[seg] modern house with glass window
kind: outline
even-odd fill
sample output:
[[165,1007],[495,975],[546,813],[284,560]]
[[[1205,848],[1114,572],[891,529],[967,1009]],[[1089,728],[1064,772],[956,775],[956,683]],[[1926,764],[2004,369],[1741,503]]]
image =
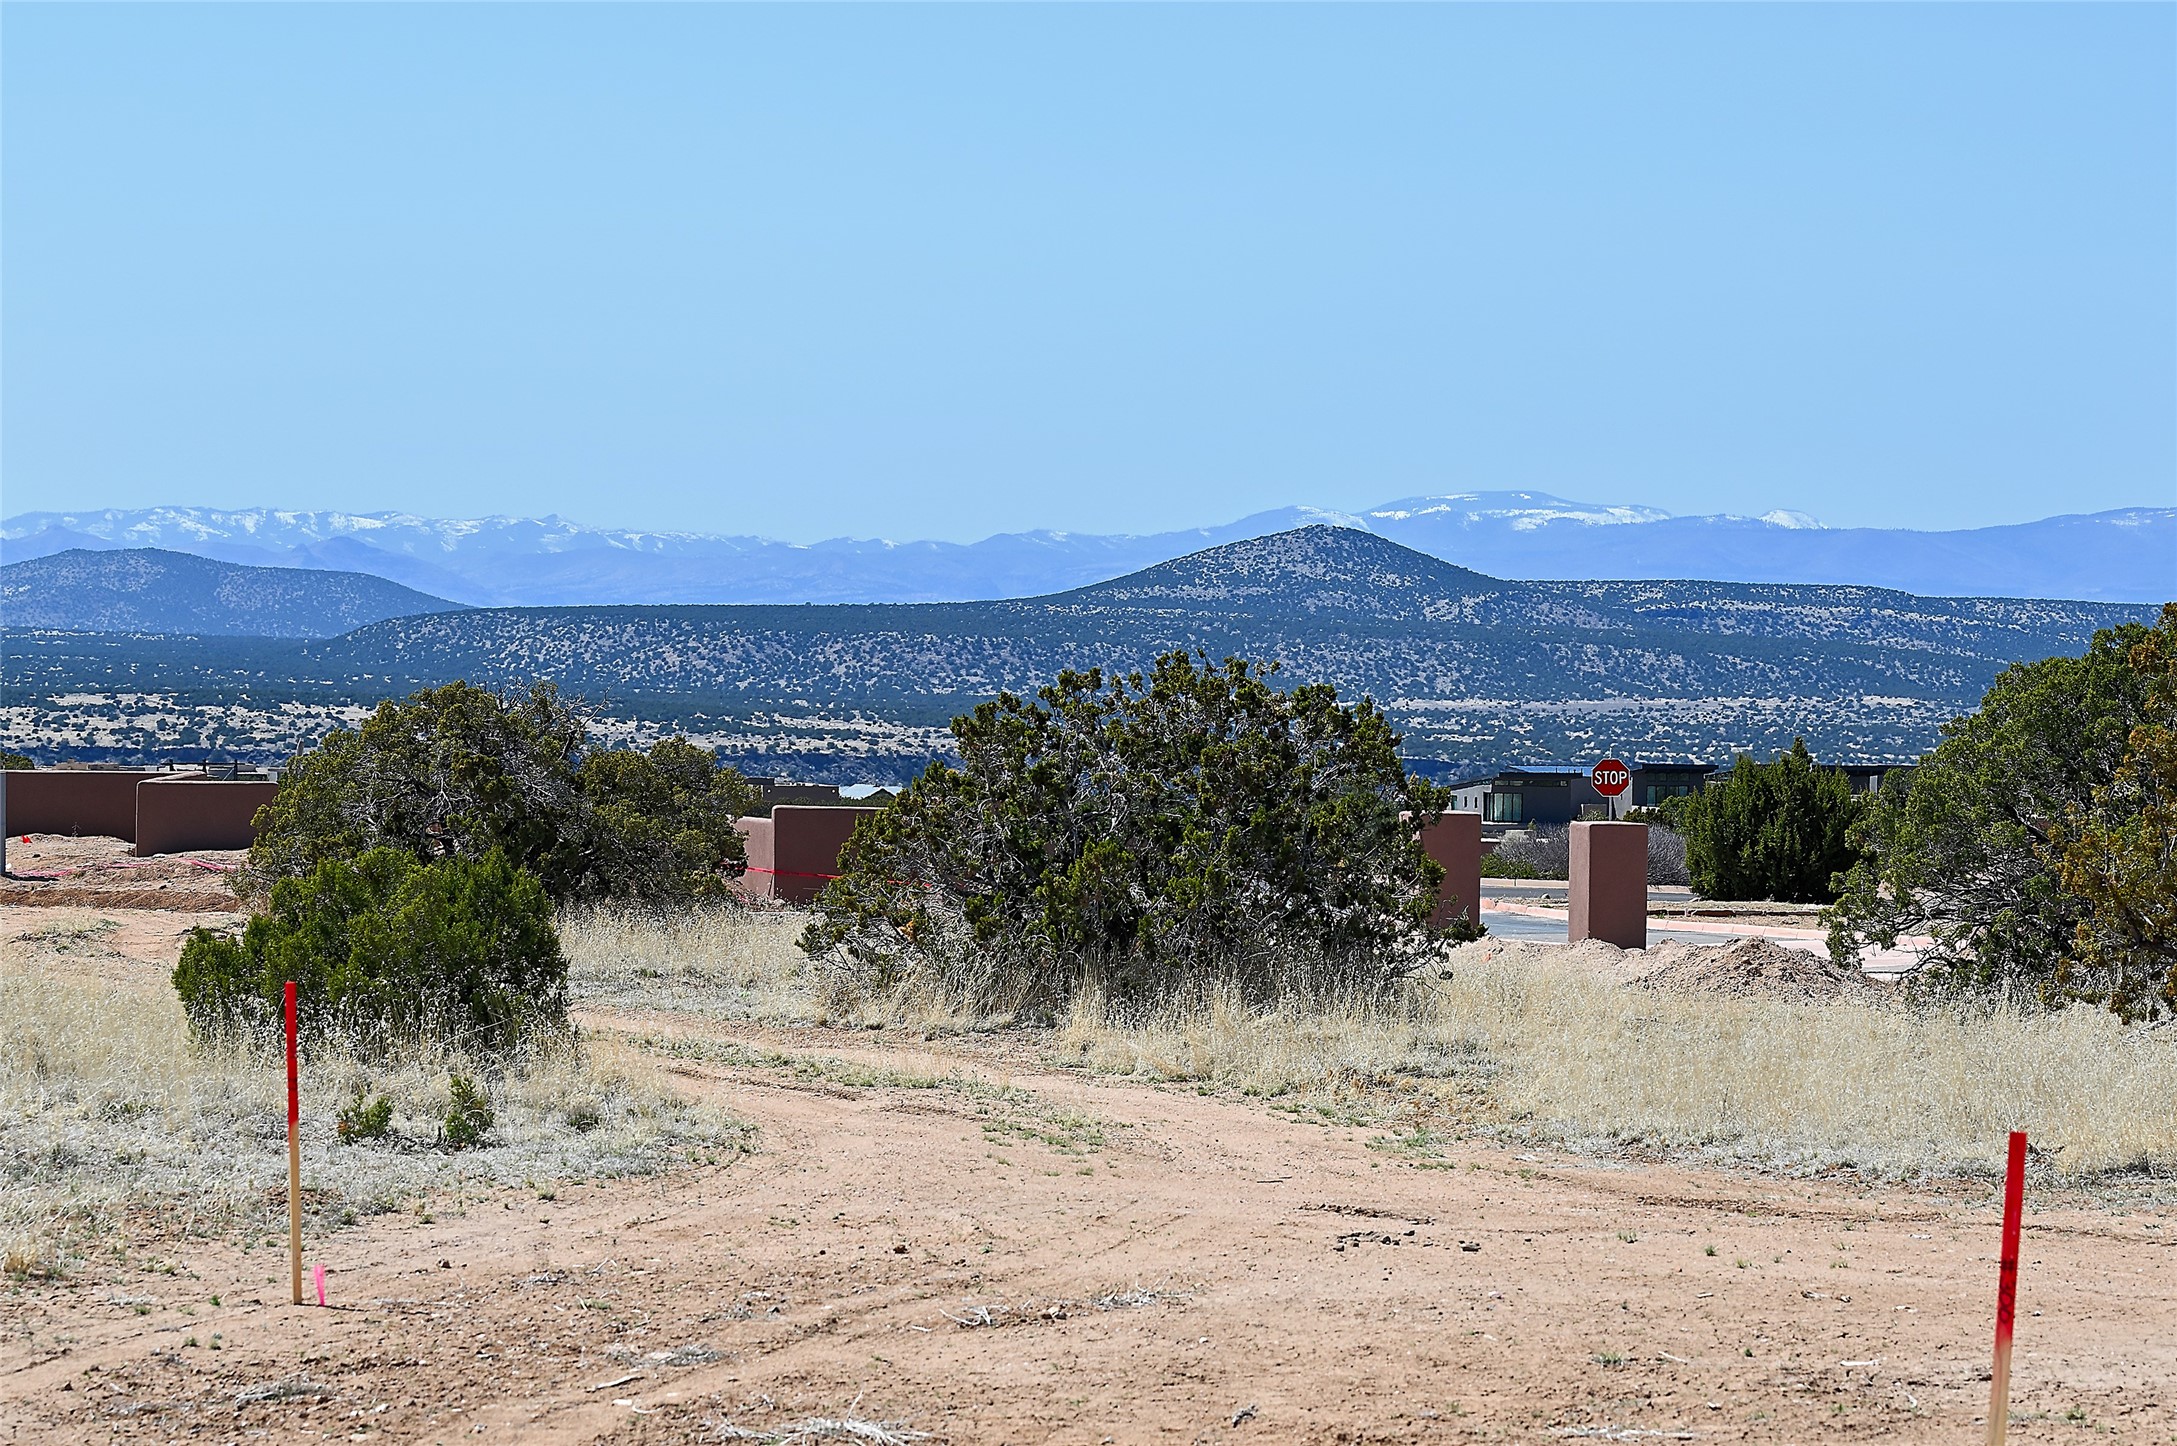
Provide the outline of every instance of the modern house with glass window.
[[1589,765],[1569,763],[1541,763],[1506,767],[1494,775],[1454,785],[1454,809],[1481,813],[1485,826],[1522,827],[1543,824],[1567,824],[1578,818],[1585,807],[1603,808],[1605,801],[1589,779]]
[[1630,806],[1649,808],[1656,807],[1670,797],[1690,795],[1700,790],[1716,770],[1713,765],[1696,761],[1643,759],[1630,762],[1632,781],[1625,797]]
[[[1481,813],[1485,824],[1506,828],[1570,823],[1591,810],[1599,814],[1609,812],[1609,802],[1594,788],[1589,776],[1591,765],[1572,763],[1539,763],[1508,767],[1495,774],[1454,785],[1454,809]],[[1619,807],[1652,807],[1673,796],[1690,794],[1702,788],[1714,770],[1711,764],[1679,760],[1630,760],[1632,782]]]
[[[1453,785],[1453,809],[1481,813],[1485,827],[1493,836],[1511,828],[1570,823],[1591,810],[1594,817],[1608,812],[1608,802],[1593,788],[1587,763],[1538,763],[1507,767],[1492,775],[1474,778]],[[1721,774],[1713,764],[1690,760],[1628,759],[1632,780],[1618,807],[1655,807],[1672,797],[1696,793]],[[1845,773],[1855,794],[1879,790],[1886,774],[1906,770],[1890,765],[1855,764],[1829,765],[1817,763],[1817,767],[1834,767]]]

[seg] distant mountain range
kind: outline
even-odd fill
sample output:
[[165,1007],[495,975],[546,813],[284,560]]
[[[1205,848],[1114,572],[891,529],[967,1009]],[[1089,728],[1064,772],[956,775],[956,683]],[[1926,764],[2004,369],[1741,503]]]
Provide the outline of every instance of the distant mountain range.
[[1677,579],[1886,587],[1928,596],[1995,596],[2157,602],[2177,597],[2177,507],[2129,509],[2008,526],[1944,532],[1824,527],[1802,514],[1677,517],[1646,507],[1576,502],[1534,492],[1480,492],[1398,500],[1354,515],[1293,506],[1225,525],[1145,536],[1034,532],[993,536],[971,544],[840,539],[801,546],[749,537],[603,529],[551,517],[444,520],[397,514],[176,507],[17,515],[0,525],[0,560],[11,562],[74,549],[162,548],[242,564],[368,573],[443,600],[486,606],[633,603],[860,603],[993,600],[1060,592],[1216,546],[1321,522],[1369,531],[1431,556],[1498,576],[1538,579]]
[[217,636],[327,638],[391,617],[448,610],[460,606],[365,573],[244,566],[156,548],[103,551],[73,550],[0,566],[0,627],[88,632],[149,632]]
[[1000,601],[842,606],[635,606],[478,609],[394,617],[324,641],[135,637],[8,628],[0,741],[38,756],[189,757],[191,749],[275,761],[381,699],[456,678],[508,686],[548,678],[589,703],[603,738],[635,742],[682,730],[747,770],[845,782],[896,782],[947,750],[944,722],[1003,689],[1029,691],[1068,667],[1134,668],[1175,647],[1279,662],[1288,683],[1324,681],[1385,706],[1417,766],[1442,775],[1492,763],[1566,757],[1765,754],[1803,735],[1819,756],[1836,761],[1906,761],[1933,744],[1942,723],[1971,708],[2005,663],[2079,651],[2097,628],[2152,618],[2152,607],[2089,602],[1931,598],[1869,588],[1712,582],[1507,582],[1447,563],[1363,530],[1317,525],[1195,552],[1110,581],[1042,597]]

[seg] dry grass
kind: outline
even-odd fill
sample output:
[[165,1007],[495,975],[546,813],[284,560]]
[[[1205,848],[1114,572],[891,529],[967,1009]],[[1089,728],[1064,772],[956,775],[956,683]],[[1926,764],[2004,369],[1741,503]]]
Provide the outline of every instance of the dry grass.
[[816,1014],[814,978],[795,942],[806,920],[801,914],[722,907],[677,914],[606,909],[587,910],[559,921],[562,947],[570,962],[573,1003],[624,1010],[653,1010],[710,1018],[745,1019],[760,1022],[811,1020]]
[[1121,1018],[1085,1000],[1059,1038],[1067,1055],[1102,1070],[1208,1083],[1305,1103],[1333,1116],[1389,1124],[1428,1118],[1413,1106],[1417,1092],[1442,1104],[1437,1116],[1467,1126],[1507,1128],[1588,1148],[1635,1144],[1794,1171],[1852,1167],[1889,1178],[1998,1171],[2008,1129],[2027,1129],[2049,1175],[2081,1181],[2122,1171],[2177,1172],[2177,1031],[2127,1030],[2106,1013],[1926,1012],[1886,1003],[1704,998],[1629,988],[1606,973],[1529,950],[1479,945],[1455,953],[1451,979],[1416,984],[1402,998],[1250,1010],[1227,1000],[1146,1018]]
[[[1249,1007],[1225,994],[1144,1014],[1085,997],[1051,1040],[1059,1061],[1119,1074],[1243,1091],[1313,1116],[1385,1127],[1425,1152],[1432,1132],[1485,1128],[1597,1150],[1628,1146],[1797,1172],[1852,1167],[1890,1179],[1998,1171],[2008,1129],[2027,1128],[2045,1177],[2086,1181],[2134,1170],[2168,1178],[2177,1169],[2177,1029],[2127,1030],[2106,1014],[1914,1009],[1876,999],[1812,1003],[1707,997],[1628,987],[1605,945],[1576,951],[1484,941],[1450,955],[1450,979],[1424,979],[1392,993]],[[933,1035],[979,1026],[926,1001],[871,1001],[844,1011],[793,947],[800,916],[722,913],[671,923],[594,914],[566,930],[579,999],[623,1007],[778,1022],[901,1023]]]
[[[15,1274],[55,1269],[125,1223],[136,1240],[207,1234],[251,1239],[285,1227],[285,1076],[277,1059],[235,1050],[193,1050],[178,1004],[164,980],[120,982],[88,976],[49,939],[12,941],[0,951],[0,1248]],[[302,1135],[308,1210],[317,1229],[406,1205],[520,1183],[645,1173],[738,1150],[743,1133],[730,1119],[672,1094],[640,1053],[615,1043],[567,1041],[495,1075],[456,1057],[417,1055],[380,1066],[342,1058],[314,1059],[304,1071]],[[456,1153],[432,1147],[456,1070],[487,1082],[497,1120],[484,1146]],[[392,1139],[345,1145],[335,1138],[335,1116],[357,1086],[394,1104]]]
[[1012,1016],[982,1016],[925,991],[875,999],[839,990],[814,967],[796,944],[808,916],[792,911],[718,907],[679,914],[604,908],[587,910],[560,921],[561,944],[570,962],[572,1002],[577,1006],[634,1013],[661,1012],[714,1020],[743,1020],[758,1023],[810,1023],[856,1027],[904,1026],[931,1036],[1012,1025]]
[[[1048,1039],[1061,1063],[1265,1096],[1282,1108],[1386,1130],[1386,1145],[1427,1155],[1450,1133],[1481,1129],[1593,1148],[1626,1147],[1803,1171],[1849,1166],[1892,1178],[1996,1171],[2008,1128],[2030,1131],[2044,1175],[2070,1181],[2177,1172],[2177,1030],[2127,1030],[2106,1014],[1922,1011],[1879,1002],[1709,998],[1627,987],[1599,954],[1485,942],[1451,954],[1449,973],[1383,995],[1246,1007],[1225,996],[1132,1015],[1087,998]],[[278,1231],[284,1209],[283,1084],[276,1060],[193,1049],[164,977],[105,949],[93,925],[0,944],[0,1253],[16,1273],[54,1268],[125,1221],[136,1240],[206,1233],[250,1239]],[[699,1040],[700,1028],[637,1041],[598,1037],[535,1056],[490,1082],[498,1122],[486,1147],[454,1154],[429,1147],[460,1060],[419,1056],[382,1066],[323,1060],[305,1073],[305,1169],[317,1224],[518,1183],[644,1173],[738,1149],[743,1135],[729,1119],[674,1095],[650,1061],[658,1055],[742,1046]],[[577,1005],[721,1021],[906,1024],[928,1035],[980,1026],[929,1002],[871,1001],[843,1010],[793,946],[798,916],[722,911],[666,919],[595,912],[563,924]],[[341,1145],[331,1124],[357,1084],[393,1100],[398,1144]],[[1086,1130],[1008,1105],[1001,1124],[1072,1149],[1095,1147]],[[846,1070],[846,1062],[750,1056],[735,1066]],[[969,1088],[952,1077],[900,1077],[885,1086]]]

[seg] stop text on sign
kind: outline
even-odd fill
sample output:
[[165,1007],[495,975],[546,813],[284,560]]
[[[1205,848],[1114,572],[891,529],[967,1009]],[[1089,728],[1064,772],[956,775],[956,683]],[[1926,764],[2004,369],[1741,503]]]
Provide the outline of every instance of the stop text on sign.
[[1599,794],[1613,798],[1625,792],[1631,782],[1631,772],[1624,763],[1614,758],[1605,758],[1594,766],[1590,774],[1591,781]]

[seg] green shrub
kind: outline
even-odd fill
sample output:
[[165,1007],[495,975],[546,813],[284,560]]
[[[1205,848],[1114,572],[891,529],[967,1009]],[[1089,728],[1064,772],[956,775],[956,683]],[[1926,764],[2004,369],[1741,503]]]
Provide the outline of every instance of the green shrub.
[[0,769],[11,770],[27,770],[35,768],[35,762],[27,755],[9,750],[0,750]]
[[1515,879],[1538,879],[1544,876],[1535,866],[1521,858],[1505,856],[1501,850],[1484,854],[1480,861],[1480,875],[1486,878]]
[[390,1098],[381,1094],[374,1100],[368,1099],[365,1085],[358,1081],[349,1100],[342,1105],[336,1116],[336,1135],[342,1143],[351,1143],[384,1138],[390,1133],[393,1108]]
[[1694,888],[1710,899],[1828,902],[1836,898],[1836,881],[1857,859],[1847,833],[1859,815],[1859,804],[1842,769],[1816,769],[1802,739],[1767,765],[1740,754],[1730,772],[1687,800],[1678,812],[1684,826],[1687,870]]
[[1623,816],[1624,820],[1662,827],[1678,833],[1683,833],[1685,813],[1699,793],[1669,795],[1653,806],[1637,806],[1627,809]]
[[400,848],[420,860],[483,857],[495,850],[539,878],[558,902],[610,899],[673,903],[719,895],[746,858],[733,820],[753,807],[754,793],[739,775],[682,738],[665,739],[647,751],[590,749],[584,722],[549,684],[505,696],[460,681],[382,704],[358,729],[337,729],[289,762],[277,797],[257,814],[250,874],[265,882],[302,876],[320,863],[383,847]]
[[1378,984],[1411,965],[1443,877],[1421,848],[1416,830],[1442,813],[1448,791],[1405,773],[1389,721],[1368,701],[1344,707],[1327,685],[1278,692],[1265,681],[1273,670],[1232,659],[1216,667],[1173,652],[1144,677],[1065,672],[1032,703],[1007,694],[952,722],[962,766],[935,765],[854,835],[801,943],[844,983],[867,992],[922,985],[987,1008],[1053,1010],[1086,984],[1125,994],[1161,994],[1218,981],[1260,998],[1314,982]]
[[484,1142],[495,1121],[495,1114],[486,1091],[467,1075],[455,1072],[449,1078],[450,1104],[442,1123],[441,1143],[453,1151],[471,1148]]
[[355,859],[322,861],[307,876],[275,884],[267,910],[252,917],[239,941],[200,928],[191,932],[172,978],[192,1028],[199,1036],[275,1036],[280,1028],[284,981],[297,983],[299,1027],[308,1041],[337,1038],[360,1048],[381,1049],[403,1040],[431,1040],[470,1050],[504,1051],[530,1029],[565,1025],[567,973],[543,887],[497,854],[425,864],[396,849],[374,849]]

